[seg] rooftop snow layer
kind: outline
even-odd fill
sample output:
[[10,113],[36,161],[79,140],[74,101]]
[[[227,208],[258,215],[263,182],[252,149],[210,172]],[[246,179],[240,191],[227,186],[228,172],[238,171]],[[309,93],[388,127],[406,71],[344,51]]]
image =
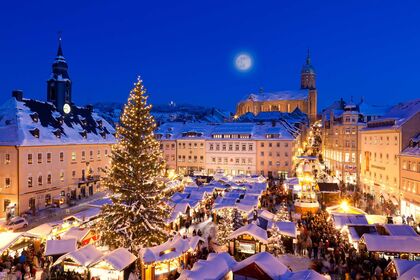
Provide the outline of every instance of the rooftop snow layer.
[[307,90],[287,90],[283,91],[274,92],[256,93],[252,93],[246,96],[241,102],[252,101],[270,101],[291,100],[304,100],[308,99],[308,95],[309,91]]
[[71,114],[63,115],[57,111],[55,107],[52,103],[39,101],[31,99],[23,99],[19,101],[14,98],[10,98],[4,104],[0,106],[0,145],[34,146],[45,145],[76,144],[111,144],[115,143],[114,128],[105,120],[87,108],[73,106]]

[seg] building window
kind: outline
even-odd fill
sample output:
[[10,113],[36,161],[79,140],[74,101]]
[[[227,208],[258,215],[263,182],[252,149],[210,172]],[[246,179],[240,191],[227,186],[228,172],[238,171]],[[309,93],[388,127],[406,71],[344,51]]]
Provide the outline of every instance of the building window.
[[288,161],[285,161],[285,166],[288,166]]
[[11,184],[11,179],[9,178],[5,178],[5,188],[10,188]]
[[264,156],[264,151],[261,151],[260,154],[262,156]]
[[100,160],[101,156],[100,150],[98,148],[97,153],[97,160]]
[[214,145],[212,144],[209,145],[209,150],[212,151],[214,150]]
[[106,157],[108,154],[108,149],[105,149],[105,153],[104,153]]
[[253,151],[253,146],[254,145],[250,144],[248,146],[249,151]]
[[226,144],[222,144],[222,151],[226,151]]
[[286,151],[285,153],[285,157],[288,157],[288,153]]
[[47,184],[51,184],[52,180],[52,178],[51,174],[48,174],[47,177]]
[[86,155],[85,151],[82,151],[82,153],[81,158],[82,162],[86,160]]
[[260,164],[262,167],[264,165],[264,161],[261,161]]
[[38,178],[38,185],[41,186],[42,186],[43,182],[42,177],[42,175],[39,175]]
[[216,144],[216,151],[219,151],[220,149],[220,145],[218,144]]
[[64,160],[64,152],[60,152],[59,158],[60,156],[60,162],[63,162]]
[[90,160],[93,160],[94,156],[93,150],[90,150]]
[[64,171],[61,171],[60,174],[60,181],[63,182],[64,180]]
[[6,211],[8,206],[10,205],[11,201],[8,199],[4,199],[4,211],[3,209],[4,213]]
[[260,147],[264,147],[264,142],[261,142]]
[[236,144],[235,147],[235,151],[239,151],[239,144]]
[[246,144],[242,144],[242,151],[246,151]]
[[37,161],[38,163],[42,163],[42,153],[38,153],[37,158],[38,160]]
[[233,145],[231,144],[229,144],[228,149],[229,151],[233,151]]
[[287,147],[288,147],[288,143],[286,142],[284,146]]
[[8,154],[5,154],[4,164],[10,164],[11,159],[10,154],[6,153]]
[[268,147],[272,147],[272,143],[270,141],[268,145],[270,146]]
[[28,164],[32,164],[33,162],[33,155],[32,154],[28,154],[27,159]]
[[51,163],[51,153],[47,153],[47,163]]
[[72,152],[71,159],[72,157],[72,161],[76,161],[76,152]]
[[33,185],[33,180],[31,176],[29,176],[28,179],[28,187],[32,187]]

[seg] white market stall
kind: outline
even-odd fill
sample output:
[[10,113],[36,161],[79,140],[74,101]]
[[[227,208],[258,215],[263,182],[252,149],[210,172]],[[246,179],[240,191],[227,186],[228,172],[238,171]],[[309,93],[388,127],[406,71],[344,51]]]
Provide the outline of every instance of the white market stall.
[[58,258],[54,263],[54,265],[58,265],[62,264],[64,271],[73,271],[83,275],[87,273],[88,267],[90,264],[94,263],[100,259],[104,254],[91,244],[76,250],[68,253]]
[[124,280],[125,274],[129,274],[129,271],[125,272],[125,271],[132,263],[136,261],[137,257],[130,253],[127,249],[123,248],[119,248],[111,252],[110,252],[102,257],[97,261],[89,265],[89,269],[91,277],[96,277],[102,280]]
[[48,240],[46,241],[45,252],[45,256],[50,256],[54,258],[52,259],[56,259],[61,256],[70,252],[76,251],[77,247],[77,240],[73,238],[72,239],[60,240]]
[[236,263],[232,256],[225,252],[221,253],[210,253],[206,260],[198,260],[194,265],[191,270],[183,270],[178,280],[206,279],[219,279],[232,280],[233,276],[231,270]]
[[369,252],[377,253],[381,256],[385,256],[392,257],[396,256],[400,258],[415,259],[420,258],[420,236],[398,236],[380,235],[376,235],[364,234],[360,240],[359,244],[359,248],[364,249]]

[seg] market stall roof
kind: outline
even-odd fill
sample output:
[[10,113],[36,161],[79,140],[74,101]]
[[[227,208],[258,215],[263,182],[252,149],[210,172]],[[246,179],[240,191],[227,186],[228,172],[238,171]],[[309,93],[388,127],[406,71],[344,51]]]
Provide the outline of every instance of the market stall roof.
[[93,201],[88,204],[89,206],[94,207],[102,208],[105,205],[111,205],[113,203],[111,199],[112,198],[106,197],[104,198],[98,199]]
[[358,242],[364,234],[367,234],[378,235],[378,233],[375,225],[348,225],[341,230],[343,230],[347,229],[348,233],[350,236],[352,241],[354,242]]
[[121,271],[123,270],[134,262],[137,258],[136,256],[132,254],[125,248],[119,248],[103,256],[97,261],[93,263],[92,263],[88,266],[92,267],[99,263],[103,261],[104,262],[108,263],[114,270]]
[[413,267],[407,271],[398,278],[400,280],[410,280],[419,279],[420,277],[420,264],[417,264],[417,265]]
[[61,255],[71,252],[75,251],[77,248],[77,240],[73,238],[73,239],[53,240],[48,240],[46,241],[45,254],[46,256]]
[[398,259],[394,258],[388,266],[392,265],[395,267],[397,274],[397,276],[401,276],[406,272],[416,266],[420,264],[420,261],[413,261],[402,259]]
[[101,211],[101,209],[96,207],[93,207],[88,209],[72,215],[64,218],[63,220],[68,220],[73,218],[74,219],[79,221],[80,222],[88,221],[97,217],[98,217]]
[[180,256],[184,253],[191,249],[196,249],[200,237],[196,236],[196,237],[183,238],[179,235],[176,235],[173,239],[169,240],[162,244],[157,246],[152,247],[144,248],[140,250],[140,258],[144,263],[148,264],[176,258]]
[[74,251],[68,253],[58,258],[54,265],[58,264],[67,259],[70,259],[77,264],[84,267],[88,267],[91,264],[99,260],[103,255],[103,253],[97,249],[94,245],[90,244],[86,246]]
[[317,272],[311,269],[307,269],[307,270],[298,271],[296,272],[292,272],[289,276],[284,278],[286,280],[303,280],[301,279],[308,280],[324,280],[328,279],[324,277],[324,276]]
[[61,238],[64,239],[75,239],[79,242],[92,230],[88,228],[86,228],[73,227],[61,235]]
[[3,232],[1,233],[0,234],[0,254],[2,253],[9,248],[14,244],[22,237],[30,237],[34,238],[38,237],[34,235],[29,233],[20,232]]
[[362,225],[363,224],[368,224],[367,220],[365,215],[353,214],[332,214],[332,218],[334,222],[336,228],[341,228],[347,225],[352,224]]
[[232,269],[233,273],[238,272],[244,269],[250,265],[255,264],[273,279],[277,279],[287,276],[290,272],[290,270],[274,256],[267,252],[262,252],[257,254],[253,255],[242,261],[236,264]]
[[270,226],[268,227],[276,227],[282,235],[288,236],[289,237],[296,238],[297,236],[297,232],[296,225],[294,222],[284,221],[280,221],[276,222],[272,222]]
[[267,243],[268,239],[267,231],[255,224],[248,224],[246,225],[241,227],[233,232],[229,235],[228,239],[232,239],[236,238],[241,235],[246,234],[250,235],[259,241],[265,244]]
[[386,231],[392,236],[418,236],[418,235],[412,227],[408,225],[404,224],[385,224],[383,225]]
[[232,256],[225,252],[221,253],[210,253],[206,260],[198,260],[194,265],[191,270],[183,270],[178,280],[191,280],[200,279],[204,280],[223,279],[224,276],[229,273],[229,272],[236,263]]
[[52,231],[54,227],[55,226],[61,224],[59,222],[55,223],[45,223],[38,226],[26,232],[28,233],[38,237],[43,238],[49,235]]
[[408,236],[396,236],[376,235],[364,234],[360,240],[365,244],[368,251],[373,252],[380,252],[403,253],[411,253],[420,254],[420,237]]

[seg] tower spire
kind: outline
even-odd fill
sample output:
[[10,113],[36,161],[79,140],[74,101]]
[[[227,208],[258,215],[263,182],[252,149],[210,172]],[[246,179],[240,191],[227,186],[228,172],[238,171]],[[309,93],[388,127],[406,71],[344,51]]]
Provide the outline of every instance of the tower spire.
[[63,57],[62,44],[62,39],[61,32],[58,32],[58,44],[57,57],[59,57],[59,56]]
[[310,53],[310,49],[308,47],[307,52],[306,65],[310,65],[311,63]]

